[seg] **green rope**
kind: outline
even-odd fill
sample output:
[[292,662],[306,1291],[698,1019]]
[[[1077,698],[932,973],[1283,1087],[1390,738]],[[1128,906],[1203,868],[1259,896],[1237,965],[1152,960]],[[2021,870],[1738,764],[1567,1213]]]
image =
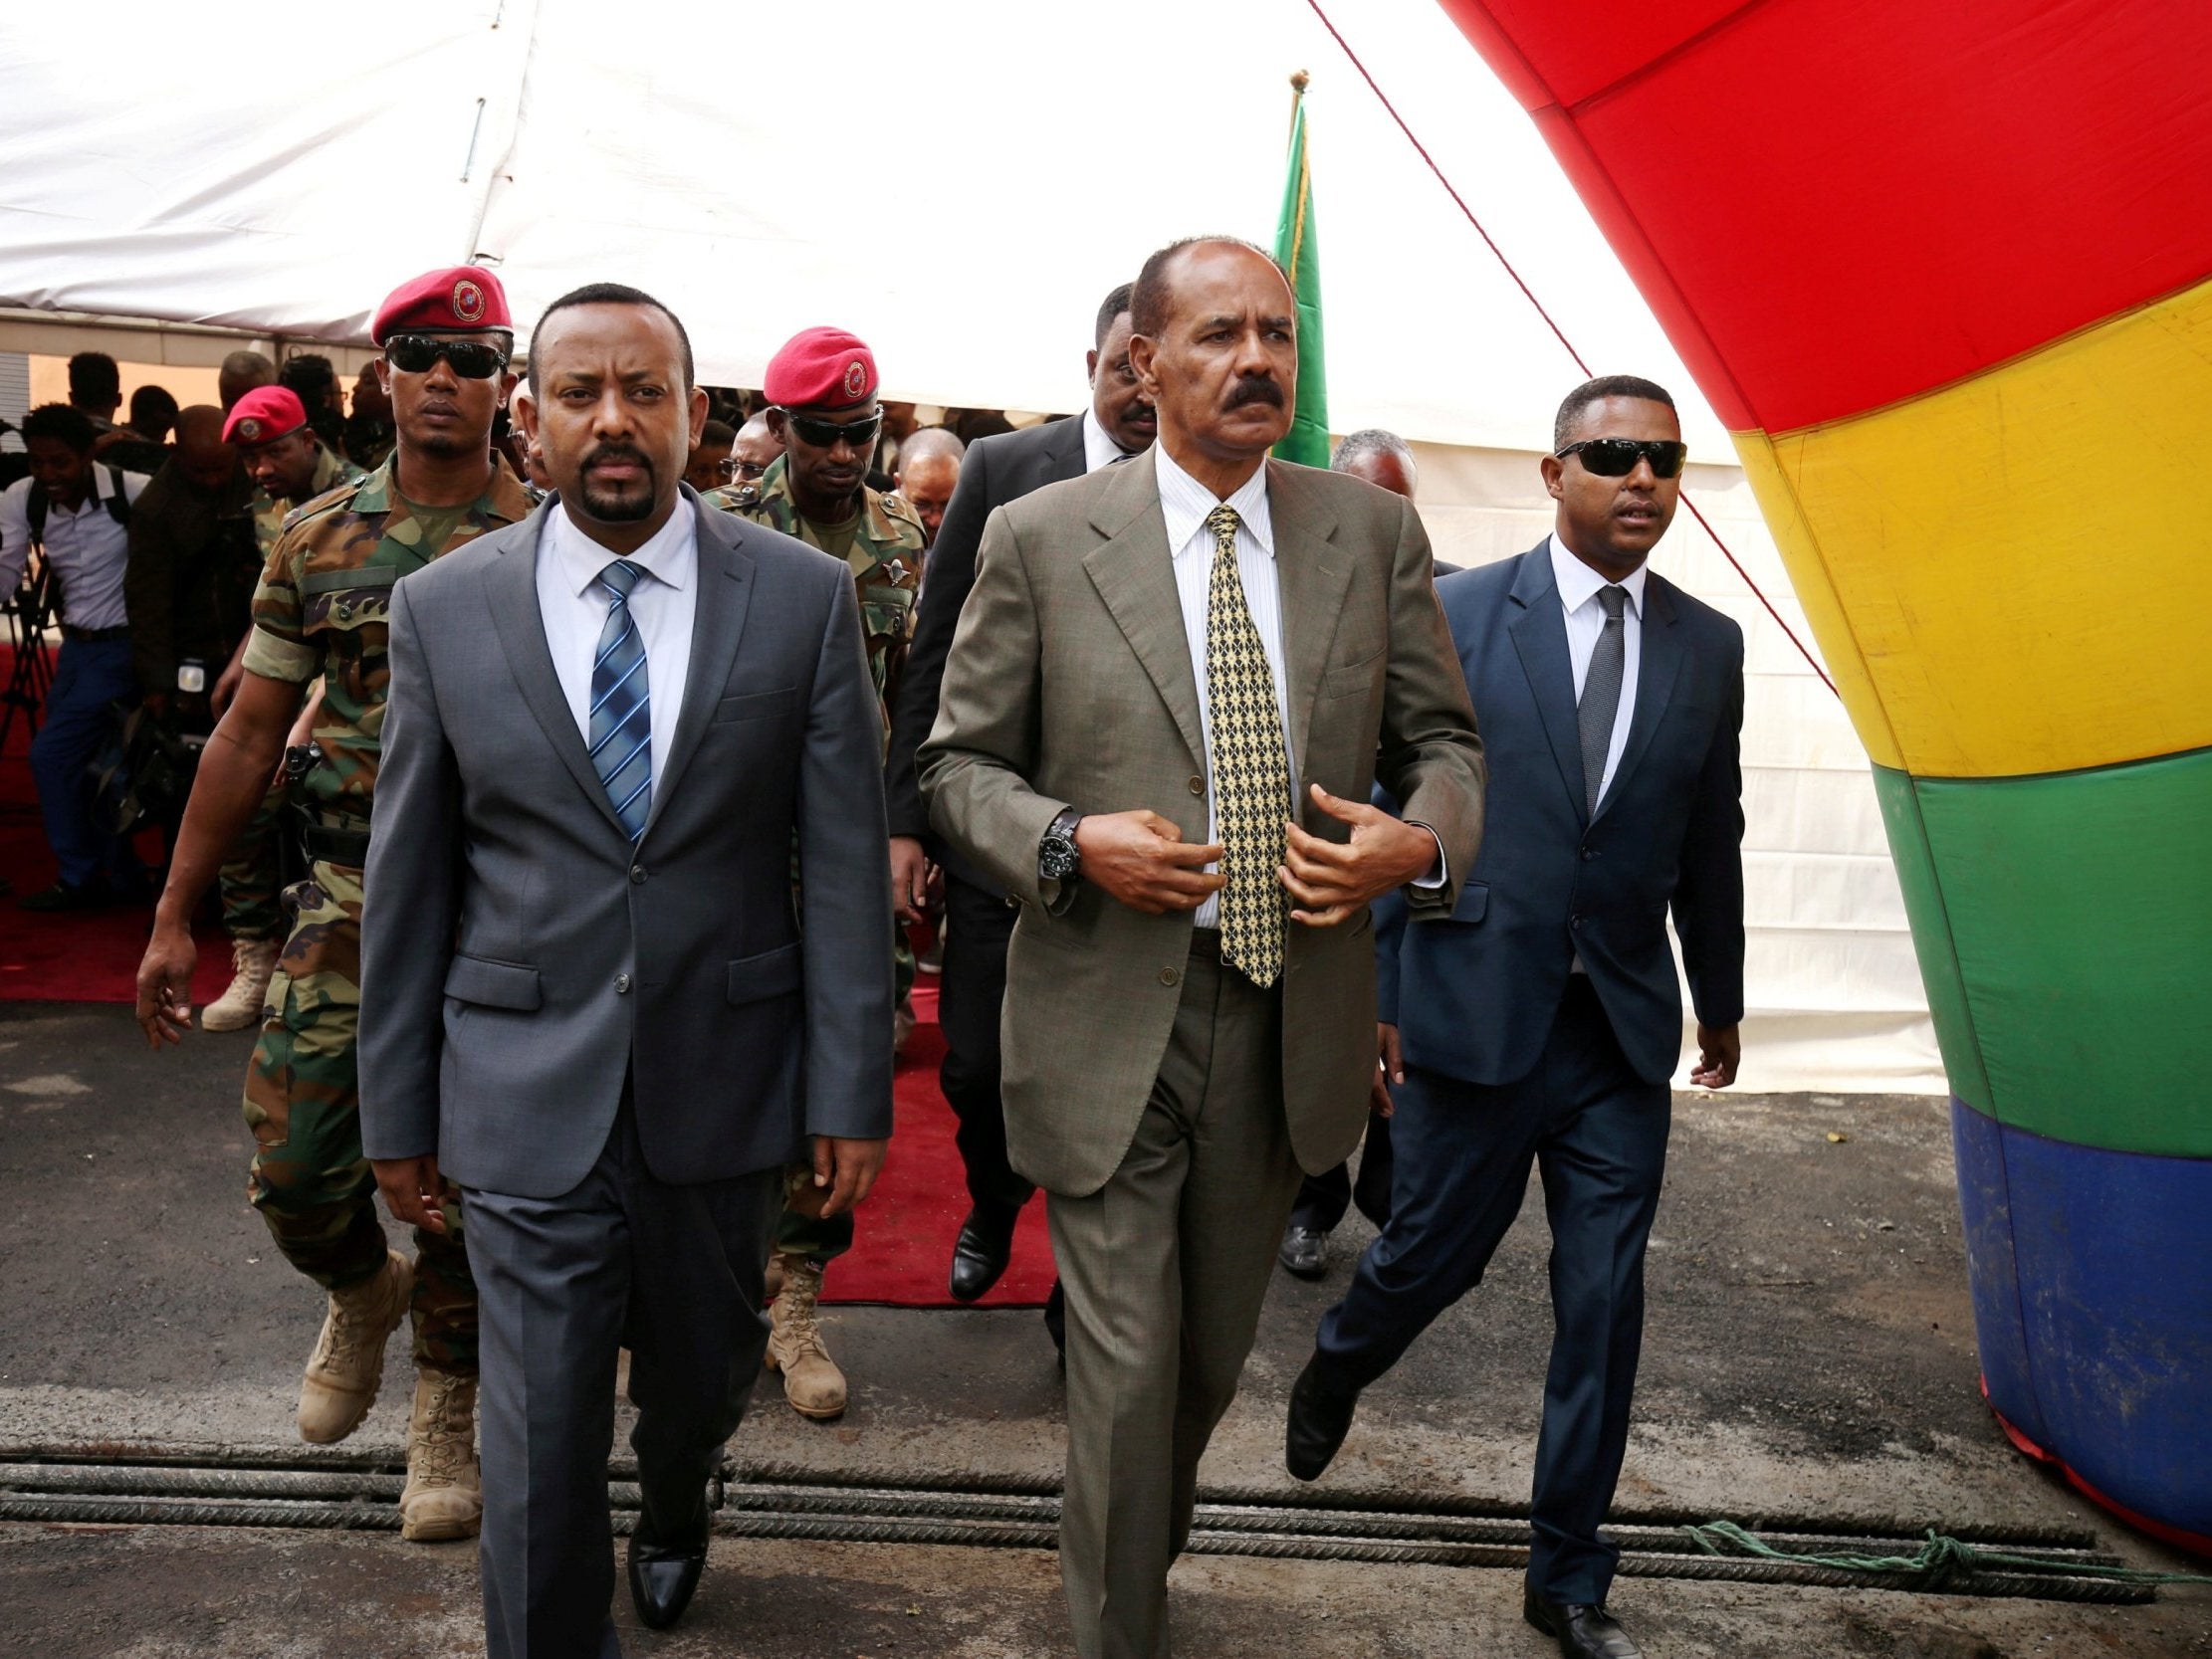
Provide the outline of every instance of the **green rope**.
[[2084,1577],[2133,1584],[2212,1584],[2212,1575],[2153,1571],[2083,1559],[2024,1555],[1981,1549],[1929,1528],[1924,1546],[1912,1555],[1876,1555],[1834,1552],[1798,1553],[1777,1549],[1731,1521],[1716,1521],[1682,1529],[1706,1555],[1745,1556],[1908,1578],[1915,1588],[1937,1591],[1955,1579],[1998,1570],[2028,1571],[2055,1577]]

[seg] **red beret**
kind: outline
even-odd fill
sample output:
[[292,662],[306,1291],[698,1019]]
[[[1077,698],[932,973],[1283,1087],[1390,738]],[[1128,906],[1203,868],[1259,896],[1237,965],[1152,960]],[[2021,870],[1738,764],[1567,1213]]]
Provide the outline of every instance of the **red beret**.
[[876,363],[869,346],[852,333],[834,327],[816,326],[801,331],[784,344],[768,364],[762,389],[769,402],[784,407],[816,407],[834,410],[860,405],[873,396],[879,384]]
[[226,419],[222,435],[224,440],[251,447],[272,442],[307,425],[308,416],[302,400],[289,388],[272,384],[252,390],[241,397]]
[[376,312],[372,325],[372,342],[382,346],[392,334],[416,330],[449,331],[512,330],[513,324],[504,290],[498,278],[490,271],[473,265],[432,271],[405,284],[388,296]]

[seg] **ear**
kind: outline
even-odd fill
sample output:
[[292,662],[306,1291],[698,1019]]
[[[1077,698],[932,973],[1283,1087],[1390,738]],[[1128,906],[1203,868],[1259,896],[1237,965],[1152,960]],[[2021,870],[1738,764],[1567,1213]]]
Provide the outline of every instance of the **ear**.
[[379,388],[388,399],[391,394],[391,369],[388,361],[380,355],[371,363]]
[[526,382],[522,389],[513,394],[512,407],[527,448],[534,451],[540,449],[541,410]]
[[689,418],[689,444],[692,449],[697,449],[703,437],[703,427],[710,414],[710,398],[703,387],[694,386],[690,393]]
[[1540,471],[1547,494],[1555,500],[1563,499],[1563,484],[1564,464],[1558,457],[1547,455],[1540,459]]
[[1086,372],[1087,382],[1095,386],[1095,378],[1100,353],[1094,348],[1085,352]]
[[1130,338],[1130,361],[1147,398],[1157,404],[1160,400],[1161,387],[1154,370],[1157,343],[1149,336],[1137,334]]
[[766,412],[766,419],[770,430],[783,447],[788,448],[789,438],[785,413],[780,407],[771,405]]

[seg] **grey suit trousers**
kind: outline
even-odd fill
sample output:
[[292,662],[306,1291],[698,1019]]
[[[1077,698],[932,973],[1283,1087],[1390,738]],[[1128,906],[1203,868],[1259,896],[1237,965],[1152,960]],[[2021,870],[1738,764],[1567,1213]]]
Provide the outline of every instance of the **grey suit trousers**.
[[1196,933],[1170,1042],[1132,1144],[1106,1185],[1086,1197],[1051,1196],[1047,1217],[1066,1296],[1068,1452],[1060,1543],[1062,1577],[1080,1659],[1165,1659],[1170,1652],[1165,1579],[1191,1529],[1198,1466],[1211,1435],[1233,1398],[1267,1290],[1274,1254],[1302,1175],[1289,1141],[1281,1089],[1280,989],[1261,990],[1217,959],[1217,933]]
[[463,1204],[480,1300],[480,1428],[484,1497],[480,1559],[489,1659],[611,1659],[621,1651],[609,1613],[614,1577],[606,1482],[618,1348],[631,1348],[629,1397],[640,1413],[631,1437],[642,1487],[641,1534],[668,1545],[705,1537],[707,1480],[714,1458],[740,1421],[761,1370],[770,1329],[763,1298],[763,1275],[782,1202],[781,1168],[681,1186],[657,1181],[646,1167],[626,1094],[602,1153],[577,1187],[552,1200],[464,1189]]

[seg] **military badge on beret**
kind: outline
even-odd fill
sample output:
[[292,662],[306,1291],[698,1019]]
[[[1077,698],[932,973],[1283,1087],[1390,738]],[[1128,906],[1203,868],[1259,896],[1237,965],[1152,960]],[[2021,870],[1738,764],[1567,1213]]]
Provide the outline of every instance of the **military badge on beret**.
[[464,323],[473,324],[482,319],[487,302],[482,290],[474,281],[464,278],[456,281],[452,291],[452,305],[455,315]]
[[844,372],[842,383],[847,399],[856,402],[861,399],[867,387],[868,373],[866,364],[860,358],[853,358]]
[[248,418],[239,421],[235,428],[237,437],[244,442],[250,444],[259,442],[262,432],[262,424],[258,419]]

